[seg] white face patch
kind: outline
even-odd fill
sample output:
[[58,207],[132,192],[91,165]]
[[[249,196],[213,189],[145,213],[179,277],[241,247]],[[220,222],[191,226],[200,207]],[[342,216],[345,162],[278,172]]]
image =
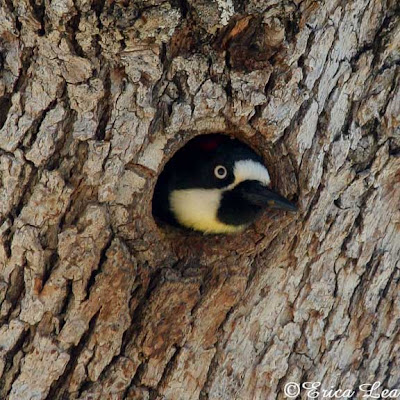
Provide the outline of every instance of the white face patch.
[[246,225],[235,226],[222,223],[217,218],[218,211],[222,195],[224,191],[230,190],[240,183],[247,180],[255,180],[267,186],[270,184],[270,177],[267,169],[261,164],[252,160],[240,160],[234,164],[234,182],[225,188],[215,189],[185,189],[172,191],[169,198],[171,210],[178,222],[184,226],[207,233],[231,233],[238,232],[244,229]]
[[267,168],[258,162],[251,160],[239,160],[234,165],[234,173],[235,179],[233,187],[242,182],[246,180],[254,180],[258,181],[267,187],[271,183],[269,174]]

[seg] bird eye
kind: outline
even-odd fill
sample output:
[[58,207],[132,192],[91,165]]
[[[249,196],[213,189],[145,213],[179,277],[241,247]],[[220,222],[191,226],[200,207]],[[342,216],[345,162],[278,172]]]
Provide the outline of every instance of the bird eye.
[[223,179],[226,178],[227,174],[227,170],[224,166],[220,165],[219,165],[215,167],[214,172],[215,176],[219,179]]

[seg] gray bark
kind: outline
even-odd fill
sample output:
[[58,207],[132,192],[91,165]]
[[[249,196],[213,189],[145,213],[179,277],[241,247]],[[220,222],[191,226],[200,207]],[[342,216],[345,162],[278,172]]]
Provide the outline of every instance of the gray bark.
[[[396,0],[311,1],[237,0],[115,1],[88,0],[0,0],[0,324],[0,398],[16,399],[283,399],[287,382],[321,381],[321,388],[354,389],[359,399],[358,385],[380,381],[385,389],[400,388],[400,137],[399,126],[400,104],[400,25]],[[261,152],[271,173],[273,184],[284,195],[298,199],[300,211],[296,216],[269,212],[241,235],[208,237],[156,225],[151,214],[151,197],[158,174],[174,152],[197,133],[221,132],[236,136]]]

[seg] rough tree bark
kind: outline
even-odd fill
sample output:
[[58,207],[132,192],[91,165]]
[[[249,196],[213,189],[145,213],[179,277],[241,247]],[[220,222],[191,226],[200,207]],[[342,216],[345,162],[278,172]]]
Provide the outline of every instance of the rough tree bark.
[[[399,52],[400,30],[396,0],[282,0],[135,0],[1,0],[0,13],[0,370],[0,399],[282,399],[286,382],[317,381],[324,388],[354,389],[360,399],[359,384],[380,381],[386,389],[400,388],[400,213]],[[158,174],[172,153],[197,133],[222,132],[237,136],[261,152],[281,193],[297,200],[301,210],[296,216],[270,212],[241,235],[208,237],[156,225],[151,214],[151,197]]]

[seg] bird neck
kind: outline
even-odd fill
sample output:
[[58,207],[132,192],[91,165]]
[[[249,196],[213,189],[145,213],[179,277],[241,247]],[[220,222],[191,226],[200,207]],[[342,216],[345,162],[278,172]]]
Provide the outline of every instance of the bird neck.
[[171,192],[169,199],[172,214],[180,224],[189,228],[207,233],[234,233],[243,230],[246,225],[234,224],[233,225],[220,220],[218,216],[220,202],[223,195],[223,191],[219,189],[184,189]]
[[253,222],[258,216],[262,211],[262,207],[259,207],[244,200],[240,193],[235,189],[230,191],[226,191],[222,193],[218,210],[217,215],[218,220],[225,224],[233,226],[238,226],[247,225]]

